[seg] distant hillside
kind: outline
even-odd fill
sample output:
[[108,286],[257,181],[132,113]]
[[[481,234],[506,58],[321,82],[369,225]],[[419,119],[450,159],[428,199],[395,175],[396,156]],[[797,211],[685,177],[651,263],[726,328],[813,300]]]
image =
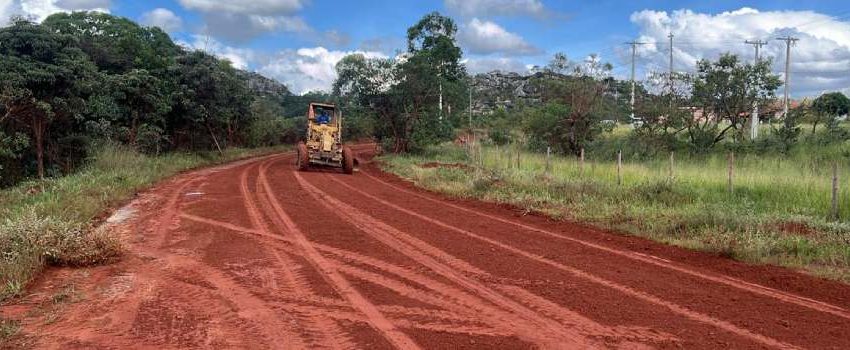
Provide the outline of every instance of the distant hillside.
[[545,76],[546,73],[539,72],[534,74],[523,75],[515,72],[508,72],[495,71],[487,73],[478,74],[473,77],[473,108],[476,113],[489,113],[494,111],[498,108],[510,109],[519,105],[534,106],[541,103],[541,93],[539,85],[532,82]]
[[[567,75],[544,71],[526,74],[511,72],[493,71],[475,75],[472,80],[473,96],[473,109],[474,113],[489,114],[500,108],[509,109],[528,107],[535,107],[543,104],[543,81],[574,79]],[[616,80],[612,78],[606,91],[605,95],[616,100],[623,106],[628,104],[629,81]],[[639,96],[647,92],[639,86],[637,92]]]
[[240,73],[248,82],[249,89],[257,95],[275,97],[281,98],[292,95],[291,91],[283,84],[273,79],[271,79],[254,72],[240,71]]

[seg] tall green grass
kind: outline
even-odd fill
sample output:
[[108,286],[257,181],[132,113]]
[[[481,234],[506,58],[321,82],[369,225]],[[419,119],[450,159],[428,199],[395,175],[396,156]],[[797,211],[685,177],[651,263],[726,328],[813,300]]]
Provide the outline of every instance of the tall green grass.
[[154,157],[141,154],[121,146],[105,146],[95,151],[88,165],[80,171],[66,177],[27,182],[0,192],[0,301],[22,292],[27,282],[47,265],[70,265],[75,266],[97,264],[116,258],[120,253],[121,248],[117,237],[107,232],[93,228],[93,220],[107,210],[128,200],[138,191],[183,170],[281,150],[273,148],[248,150],[244,149],[228,149],[223,156],[217,154],[175,153]]
[[[560,218],[591,223],[602,227],[625,232],[680,246],[713,252],[749,262],[776,264],[806,269],[820,275],[850,281],[850,186],[841,185],[840,220],[831,219],[831,196],[832,160],[798,156],[787,157],[746,155],[735,158],[734,193],[728,193],[727,155],[675,156],[673,179],[669,175],[669,155],[655,159],[623,162],[622,185],[617,184],[616,162],[587,160],[583,166],[575,157],[551,157],[551,172],[546,173],[546,155],[520,151],[520,167],[516,166],[517,148],[484,147],[472,157],[462,148],[445,144],[421,155],[389,156],[384,158],[386,168],[429,189],[457,196],[509,203]],[[469,168],[445,167],[420,167],[422,163],[434,162],[465,163],[474,166]],[[842,184],[850,184],[850,167],[843,161],[838,172],[845,175]]]

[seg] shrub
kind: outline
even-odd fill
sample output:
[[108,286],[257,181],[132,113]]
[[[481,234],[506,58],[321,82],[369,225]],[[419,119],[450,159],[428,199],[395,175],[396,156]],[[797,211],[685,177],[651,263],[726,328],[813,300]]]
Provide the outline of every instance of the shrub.
[[75,224],[50,216],[39,216],[32,210],[17,219],[6,219],[0,225],[0,275],[5,289],[0,294],[0,298],[19,292],[19,284],[14,282],[28,279],[32,275],[39,272],[45,265],[82,266],[105,262],[118,256],[121,250],[118,239],[101,229],[89,230],[83,225]]

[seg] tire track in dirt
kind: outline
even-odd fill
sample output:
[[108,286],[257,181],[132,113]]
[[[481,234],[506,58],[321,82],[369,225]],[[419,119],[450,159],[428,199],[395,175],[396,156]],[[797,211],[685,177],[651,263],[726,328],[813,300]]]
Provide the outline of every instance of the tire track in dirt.
[[[352,252],[320,244],[315,244],[317,250],[324,254],[338,257],[329,261],[336,264],[337,269],[353,277],[391,289],[402,295],[448,310],[458,310],[453,313],[442,311],[421,309],[413,312],[410,308],[401,308],[389,306],[378,306],[379,310],[390,315],[401,314],[409,317],[450,319],[459,322],[476,322],[476,314],[469,310],[470,305],[461,304],[446,300],[464,292],[404,268]],[[285,246],[280,246],[281,242],[290,243],[288,239],[263,233],[253,229],[241,228],[228,224],[221,225],[213,220],[202,220],[203,223],[229,228],[262,239],[268,244],[279,245],[276,249],[290,249]],[[426,326],[410,321],[403,321],[408,328],[419,328],[433,331],[457,333],[465,333],[456,323],[450,323],[443,326]],[[352,266],[352,263],[368,266],[372,268],[416,284],[431,291],[427,292],[400,280],[393,279]],[[315,304],[312,308],[301,308],[297,310],[309,310],[313,312],[329,305],[341,306],[346,304],[325,299],[317,298]],[[482,328],[476,328],[476,335],[503,336],[509,335],[508,330],[496,331],[492,328],[486,331]],[[403,320],[391,316],[395,324]],[[303,296],[298,299],[304,302]],[[432,294],[437,293],[443,297]]]
[[[351,206],[341,202],[306,181],[296,172],[295,178],[318,202],[327,205],[328,209],[349,222],[359,229],[385,244],[431,269],[467,290],[472,294],[498,307],[498,309],[490,308],[474,299],[465,301],[488,318],[492,326],[498,327],[511,328],[522,338],[551,347],[567,344],[577,347],[598,347],[597,341],[590,339],[593,335],[581,334],[551,319],[542,316],[511,299],[504,296],[479,282],[458,273],[450,266],[445,265],[410,244],[406,243],[407,239],[414,239],[403,233]],[[459,299],[463,294],[441,291],[446,295],[455,295]],[[576,324],[587,319],[575,319]],[[523,323],[515,322],[519,318]],[[429,246],[429,250],[437,249]],[[439,255],[446,254],[441,251]]]
[[739,327],[727,321],[722,320],[697,312],[647,293],[635,289],[597,276],[579,269],[571,267],[508,245],[504,243],[447,224],[427,216],[417,213],[358,189],[334,178],[329,179],[339,184],[350,191],[371,199],[388,207],[443,228],[483,242],[529,259],[561,270],[583,279],[612,289],[639,300],[654,304],[686,318],[713,326],[720,329],[774,348],[792,349],[797,348],[790,344]]
[[191,269],[215,287],[215,292],[230,303],[236,306],[238,317],[250,321],[254,326],[267,340],[267,344],[281,344],[283,348],[302,348],[306,346],[290,329],[290,325],[281,321],[272,309],[262,300],[256,297],[216,269],[208,267],[190,258],[170,254],[166,259],[166,271],[169,265],[178,266]]
[[[57,324],[44,340],[57,342],[60,349],[73,345],[94,348],[121,346],[127,348],[160,348],[164,345],[186,347],[224,345],[259,348],[264,344],[277,344],[288,347],[304,347],[303,343],[293,341],[287,327],[263,302],[215,268],[210,267],[191,257],[177,254],[169,248],[171,232],[180,229],[182,197],[189,187],[204,180],[209,171],[203,171],[185,175],[173,182],[162,186],[168,193],[159,200],[147,204],[158,208],[151,215],[138,219],[141,229],[125,228],[132,235],[128,268],[112,283],[96,294],[104,296],[86,304],[74,305],[68,313],[68,321]],[[186,280],[190,274],[195,281]]]
[[777,299],[789,303],[819,311],[829,313],[850,320],[850,312],[839,306],[767,287],[728,276],[714,275],[676,265],[668,260],[655,256],[628,251],[619,250],[576,238],[566,236],[518,222],[485,213],[448,202],[434,199],[387,182],[367,172],[360,172],[376,182],[400,192],[484,218],[511,225],[552,238],[563,240],[623,257],[633,260],[660,267],[713,282],[722,284],[756,294]]
[[[344,349],[351,349],[356,347],[345,332],[332,320],[322,313],[301,313],[307,323],[314,325],[307,329],[314,346],[320,345],[327,348]],[[298,298],[318,298],[311,290],[309,282],[299,272],[292,270],[298,265],[285,254],[275,249],[270,249],[284,275],[289,287],[289,291]],[[256,231],[264,236],[275,236],[267,224],[263,221],[261,211],[255,203],[260,199],[256,199],[249,190],[248,176],[250,171],[256,167],[247,167],[239,176],[241,196],[251,222]],[[258,180],[261,173],[270,161],[266,161],[256,166]],[[262,198],[259,179],[257,185],[257,196]],[[296,247],[290,239],[290,249]]]
[[396,347],[404,349],[416,349],[420,348],[415,342],[402,332],[381,313],[378,308],[361,295],[316,249],[308,240],[287,214],[275,197],[274,192],[267,180],[266,175],[267,168],[261,166],[258,179],[264,190],[266,198],[272,207],[277,218],[281,220],[288,233],[299,247],[306,257],[318,270],[322,271],[324,278],[357,309],[365,314],[371,325],[385,336]]
[[[282,344],[286,347],[301,347],[305,346],[289,329],[288,325],[279,320],[272,309],[268,308],[263,301],[255,297],[247,290],[218,271],[190,258],[164,252],[162,250],[167,242],[168,232],[179,227],[179,217],[181,216],[180,199],[189,185],[204,178],[196,175],[181,185],[172,193],[154,230],[156,236],[163,236],[156,247],[160,247],[159,251],[153,252],[165,265],[164,270],[170,266],[190,267],[206,281],[213,285],[220,296],[237,307],[239,316],[244,319],[250,321],[259,332],[272,344]],[[200,174],[207,174],[211,171],[204,171]],[[245,168],[250,168],[252,162]]]
[[[336,256],[338,259],[330,259],[340,271],[357,278],[389,288],[404,296],[408,296],[426,303],[449,310],[457,310],[455,314],[432,310],[413,311],[409,308],[398,308],[386,306],[379,306],[380,310],[386,313],[393,313],[392,309],[407,316],[420,317],[431,317],[450,318],[467,322],[474,322],[475,313],[462,311],[469,306],[450,302],[433,294],[443,292],[445,297],[450,297],[463,292],[402,267],[392,265],[382,261],[352,252],[316,243],[317,250],[325,255]],[[229,228],[267,240],[267,244],[277,244],[290,241],[285,238],[263,234],[255,230],[235,227],[228,224],[220,226]],[[431,290],[430,293],[415,287],[401,280],[397,280],[351,266],[352,263],[368,266]],[[457,332],[452,328],[456,325],[446,325],[445,328],[427,328],[434,331]],[[499,333],[479,331],[479,335],[501,336],[508,333]],[[332,302],[325,299],[320,299],[316,307],[326,306]],[[203,222],[213,225],[218,224],[212,220],[204,220]],[[463,312],[465,316],[461,318],[455,315]],[[414,326],[412,328],[418,328],[415,323],[406,323]],[[288,249],[279,245],[278,249]]]
[[[392,265],[382,261],[352,252],[316,243],[317,250],[324,254],[338,257],[332,260],[339,270],[353,276],[394,290],[400,294],[449,310],[461,310],[467,306],[449,302],[423,290],[414,287],[400,280],[395,280],[354,267],[351,263],[361,264],[392,275],[407,281],[415,283],[434,292],[446,291],[445,296],[449,297],[462,292],[435,280],[431,279],[402,267]],[[266,233],[262,230],[256,230],[184,214],[183,218],[251,235],[258,239],[262,239],[268,244],[277,245],[277,249],[290,250],[290,246],[280,243],[291,243],[290,239]],[[337,302],[312,295],[308,296],[296,293],[294,294],[301,300],[317,300],[317,306],[340,305],[346,305],[342,302]],[[432,317],[433,313],[415,313],[407,312],[408,315],[417,316]],[[472,313],[467,313],[467,317],[474,317]],[[440,288],[429,288],[436,285]],[[384,310],[385,306],[378,309]],[[445,331],[451,331],[448,327]]]

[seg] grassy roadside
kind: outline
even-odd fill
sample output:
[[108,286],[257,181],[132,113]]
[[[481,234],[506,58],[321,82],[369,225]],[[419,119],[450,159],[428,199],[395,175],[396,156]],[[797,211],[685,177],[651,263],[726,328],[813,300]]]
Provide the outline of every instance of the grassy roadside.
[[89,163],[83,170],[66,177],[23,183],[15,187],[0,191],[0,302],[21,293],[27,283],[47,265],[81,266],[101,263],[119,256],[121,248],[117,238],[104,231],[92,227],[93,220],[109,208],[117,206],[131,198],[138,191],[181,171],[278,151],[282,148],[246,149],[227,149],[223,157],[212,153],[206,155],[178,153],[155,157],[143,155],[124,147],[110,146],[97,150]]
[[[669,159],[661,159],[624,164],[623,185],[617,186],[616,166],[614,162],[587,162],[583,169],[574,158],[553,157],[551,174],[545,174],[545,155],[521,153],[521,167],[516,167],[516,152],[485,147],[473,163],[462,147],[442,145],[419,155],[383,156],[384,168],[425,188],[453,196],[513,204],[531,211],[538,211],[554,217],[589,223],[601,227],[620,231],[683,247],[718,253],[747,262],[773,264],[804,269],[814,274],[850,282],[850,206],[842,204],[840,221],[829,220],[831,168],[794,159],[743,157],[737,160],[733,195],[728,192],[726,158],[722,155],[676,160],[673,180],[669,176]],[[461,163],[469,166],[422,166],[434,162],[450,164]],[[850,191],[843,185],[840,198],[850,201]],[[850,169],[844,166],[839,173],[848,174]]]

